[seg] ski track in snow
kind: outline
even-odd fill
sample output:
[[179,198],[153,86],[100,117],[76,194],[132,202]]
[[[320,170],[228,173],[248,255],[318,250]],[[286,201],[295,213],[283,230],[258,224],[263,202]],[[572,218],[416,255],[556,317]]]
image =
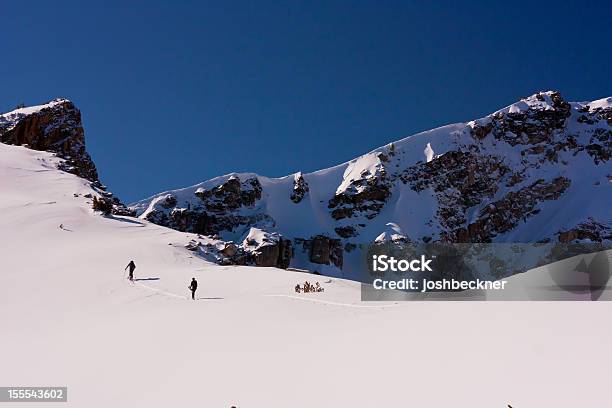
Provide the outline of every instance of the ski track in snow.
[[351,303],[343,303],[318,299],[301,297],[293,295],[275,294],[263,295],[269,297],[279,297],[286,298],[308,302],[323,304],[328,305],[345,307],[356,308],[368,308],[383,309],[393,307],[398,307],[405,306],[407,303],[403,305],[398,303],[383,305],[362,305]]
[[[383,309],[393,307],[398,307],[405,306],[407,303],[402,304],[398,303],[379,305],[363,305],[352,303],[345,303],[325,300],[323,299],[309,298],[292,295],[278,294],[267,294],[260,296],[267,297],[276,297],[285,298],[307,302],[322,304],[333,306],[356,308],[364,308]],[[193,301],[189,296],[183,296],[144,284],[135,281],[133,285],[155,292],[155,294],[188,301]],[[221,299],[223,298],[198,298],[195,300],[202,300]],[[136,299],[138,300],[150,297],[154,295],[149,295],[142,298]]]
[[155,292],[162,295],[174,298],[185,300],[191,300],[189,297],[180,295],[166,291],[156,288],[152,287],[148,285],[137,282],[134,282],[134,285],[137,286],[142,287]]

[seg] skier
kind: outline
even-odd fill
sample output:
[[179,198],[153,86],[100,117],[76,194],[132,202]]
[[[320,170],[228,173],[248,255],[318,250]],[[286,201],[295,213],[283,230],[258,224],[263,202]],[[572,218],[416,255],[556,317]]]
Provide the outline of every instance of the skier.
[[136,266],[133,260],[131,260],[124,270],[127,270],[129,267],[129,272],[128,279],[133,282],[134,278],[133,273],[136,267]]
[[195,293],[197,289],[198,284],[195,278],[192,278],[192,280],[190,286],[188,287],[191,291],[191,294],[192,300],[195,300]]

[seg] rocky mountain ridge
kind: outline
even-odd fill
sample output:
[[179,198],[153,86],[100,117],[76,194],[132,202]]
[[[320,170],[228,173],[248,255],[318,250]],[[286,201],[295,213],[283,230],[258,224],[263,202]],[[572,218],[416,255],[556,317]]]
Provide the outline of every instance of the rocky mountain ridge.
[[559,92],[549,91],[535,94],[481,119],[445,126],[396,141],[343,164],[311,173],[300,172],[281,178],[270,178],[251,173],[232,173],[183,189],[167,191],[125,207],[100,184],[96,168],[85,148],[84,133],[79,111],[70,100],[58,99],[36,107],[20,108],[0,116],[0,139],[3,143],[24,145],[34,149],[52,151],[62,158],[61,169],[89,180],[99,195],[93,199],[97,209],[122,215],[134,215],[154,223],[181,231],[199,234],[187,247],[201,256],[221,264],[248,264],[306,269],[324,274],[349,277],[354,266],[363,262],[364,246],[386,242],[608,242],[612,240],[612,216],[608,206],[612,199],[612,169],[609,162],[612,149],[612,98],[580,103],[565,101]]
[[[180,230],[193,232],[236,244],[239,252],[252,250],[240,243],[253,229],[279,235],[292,244],[291,266],[335,274],[348,262],[358,262],[360,245],[369,245],[392,227],[394,237],[410,242],[565,242],[579,240],[602,242],[612,240],[612,217],[607,204],[611,202],[612,98],[582,103],[566,102],[559,92],[549,91],[535,94],[481,119],[442,127],[394,142],[344,164],[309,174],[299,172],[283,178],[273,179],[249,173],[222,176],[185,189],[166,192],[131,205],[139,217]],[[242,262],[246,258],[239,256],[235,262]],[[222,262],[233,262],[230,256]]]

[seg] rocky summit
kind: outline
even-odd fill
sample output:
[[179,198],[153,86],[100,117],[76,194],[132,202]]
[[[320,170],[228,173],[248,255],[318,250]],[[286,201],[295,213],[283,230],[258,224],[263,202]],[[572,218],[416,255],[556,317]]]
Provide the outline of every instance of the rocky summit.
[[59,98],[42,105],[27,107],[20,107],[10,112],[0,115],[0,141],[5,144],[25,146],[31,149],[51,152],[56,154],[61,160],[59,166],[61,170],[74,174],[89,181],[94,189],[99,195],[93,198],[97,207],[107,213],[112,213],[122,215],[134,215],[133,211],[125,207],[117,198],[113,196],[99,180],[97,168],[89,154],[86,150],[84,132],[80,112],[70,100]]
[[62,169],[89,180],[100,194],[93,201],[102,211],[130,215],[180,231],[195,234],[187,249],[221,264],[245,264],[305,269],[322,274],[350,277],[352,266],[363,262],[364,247],[375,242],[533,242],[610,242],[612,238],[612,213],[609,208],[612,201],[612,97],[586,102],[568,102],[559,92],[549,91],[535,94],[477,120],[449,125],[417,134],[386,145],[346,163],[311,173],[300,172],[281,178],[270,178],[252,173],[234,173],[212,179],[184,189],[167,191],[134,203],[127,209],[105,191],[98,179],[96,168],[86,151],[79,111],[70,101],[59,99],[38,107],[20,108],[0,116],[0,135],[2,142],[55,152],[62,160]]

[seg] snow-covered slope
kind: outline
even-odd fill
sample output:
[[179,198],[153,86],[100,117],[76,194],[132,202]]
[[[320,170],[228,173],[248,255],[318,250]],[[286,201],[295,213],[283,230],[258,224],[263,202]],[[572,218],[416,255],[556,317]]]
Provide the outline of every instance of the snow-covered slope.
[[[240,244],[253,228],[279,234],[292,243],[291,266],[338,276],[352,277],[350,268],[361,256],[357,247],[388,236],[388,225],[393,224],[411,242],[445,241],[454,242],[537,242],[610,241],[612,237],[612,213],[609,209],[612,198],[612,103],[610,98],[584,103],[568,103],[556,91],[537,93],[479,120],[446,126],[414,135],[382,147],[344,164],[307,174],[298,173],[282,178],[269,178],[251,173],[229,174],[187,188],[165,192],[131,205],[141,218],[182,231],[188,231]],[[224,262],[249,262],[249,258],[242,257]],[[336,254],[333,258],[321,255],[321,251]]]
[[[610,312],[608,303],[451,302],[359,302],[359,286],[353,282],[264,267],[220,266],[194,256],[183,245],[196,237],[133,218],[92,213],[89,194],[95,194],[88,181],[57,169],[59,158],[48,153],[0,143],[0,347],[2,353],[0,384],[7,386],[69,386],[67,407],[101,408],[191,406],[216,407],[358,407],[393,406],[444,407],[448,406],[493,407],[602,407],[608,405],[610,353],[606,352],[612,331],[607,322]],[[325,293],[295,294],[292,287],[305,280],[320,280]],[[187,285],[193,276],[201,283],[196,302],[188,300]],[[137,264],[135,284],[126,281],[124,268],[131,258]],[[39,405],[19,403],[19,407]]]

